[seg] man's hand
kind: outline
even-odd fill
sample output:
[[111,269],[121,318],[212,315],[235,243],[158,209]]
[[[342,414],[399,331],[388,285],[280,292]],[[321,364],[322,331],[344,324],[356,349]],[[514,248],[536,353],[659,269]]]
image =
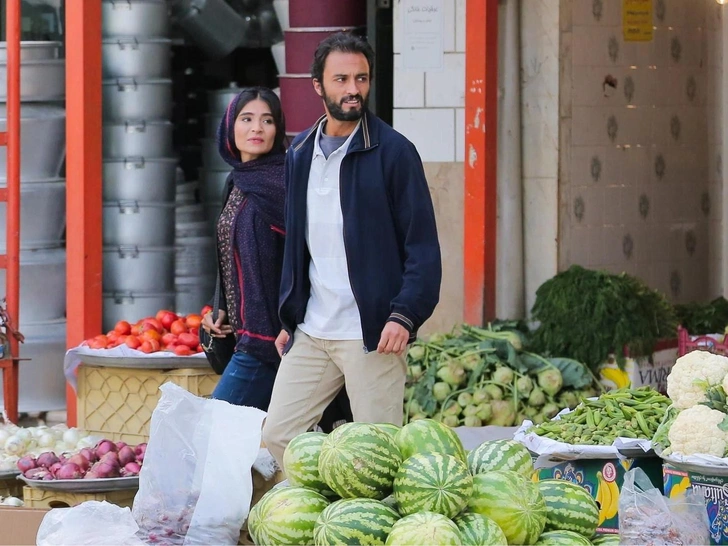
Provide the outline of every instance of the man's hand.
[[402,355],[406,349],[410,334],[408,330],[401,325],[392,321],[388,321],[383,329],[377,349],[377,353]]
[[231,333],[232,333],[232,327],[228,324],[224,324],[226,320],[227,316],[226,312],[220,310],[218,313],[218,319],[214,323],[212,320],[212,312],[206,313],[202,320],[203,329],[209,333],[213,337],[224,337]]
[[275,345],[278,352],[279,356],[283,357],[283,351],[290,338],[289,334],[284,330],[282,330],[277,337],[275,341]]

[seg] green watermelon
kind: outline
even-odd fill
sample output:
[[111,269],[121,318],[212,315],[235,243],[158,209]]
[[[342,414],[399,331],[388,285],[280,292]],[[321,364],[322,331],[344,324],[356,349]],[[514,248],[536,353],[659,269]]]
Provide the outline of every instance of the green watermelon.
[[596,537],[590,540],[593,546],[620,546],[620,539],[619,534],[601,534]]
[[403,458],[406,459],[417,453],[438,453],[451,455],[465,462],[468,461],[461,441],[453,429],[437,421],[430,419],[421,419],[410,423],[401,428],[395,439]]
[[398,470],[394,482],[394,495],[399,511],[403,515],[410,515],[420,511],[429,511],[442,514],[452,519],[466,507],[473,490],[473,480],[465,464],[460,460],[450,455],[435,453],[424,454],[418,453],[405,460]]
[[328,435],[318,432],[306,432],[295,437],[286,447],[283,458],[283,464],[288,482],[293,486],[308,487],[328,497],[335,497],[336,495],[325,483],[321,477],[318,468],[321,445]]
[[475,449],[469,452],[467,459],[470,472],[475,475],[495,470],[512,470],[530,479],[534,471],[532,458],[527,448],[518,442],[511,440],[497,440],[485,442]]
[[379,423],[375,425],[381,430],[387,433],[394,439],[399,431],[401,427],[388,423]]
[[468,505],[468,510],[491,518],[501,528],[510,544],[528,545],[536,542],[544,529],[546,521],[546,504],[536,484],[513,471],[493,471],[483,474],[479,474],[473,477],[473,494]]
[[543,533],[535,544],[535,546],[592,546],[592,543],[586,538],[580,534],[570,531],[558,530]]
[[455,518],[454,522],[459,528],[463,546],[507,546],[507,540],[503,532],[493,520],[480,514],[466,512]]
[[374,425],[365,423],[346,423],[332,431],[322,443],[319,461],[319,473],[329,488],[343,498],[368,498],[383,499],[392,493],[394,476],[402,461],[400,453],[393,439]]
[[312,544],[315,524],[319,516],[329,503],[325,497],[314,491],[300,487],[279,487],[271,490],[265,494],[250,512],[248,520],[248,529],[255,544],[270,546],[298,545]]
[[394,525],[400,518],[398,513],[380,501],[369,499],[344,499],[335,502],[328,506],[319,516],[314,529],[314,546],[355,545],[384,545],[388,535]]
[[547,513],[546,530],[566,530],[576,532],[588,538],[592,537],[596,531],[599,520],[599,508],[595,501],[586,489],[570,481],[554,479],[549,479],[538,482],[538,487],[546,503]]
[[396,500],[393,494],[389,496],[380,501],[394,510],[398,513],[399,513],[399,508],[396,502]]
[[458,528],[453,521],[440,514],[425,511],[404,517],[395,523],[386,541],[386,546],[463,546]]

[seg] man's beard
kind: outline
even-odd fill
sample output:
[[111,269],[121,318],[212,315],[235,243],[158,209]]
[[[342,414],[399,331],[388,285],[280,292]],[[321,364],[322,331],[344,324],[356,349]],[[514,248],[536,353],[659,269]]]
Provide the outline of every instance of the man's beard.
[[[358,121],[362,116],[364,111],[367,109],[369,96],[363,97],[359,94],[355,95],[347,95],[338,103],[333,100],[327,95],[325,90],[322,85],[323,100],[324,100],[328,111],[331,116],[338,121],[348,122],[353,121]],[[353,108],[346,111],[344,111],[343,104],[352,98],[355,98],[359,100],[359,109]]]

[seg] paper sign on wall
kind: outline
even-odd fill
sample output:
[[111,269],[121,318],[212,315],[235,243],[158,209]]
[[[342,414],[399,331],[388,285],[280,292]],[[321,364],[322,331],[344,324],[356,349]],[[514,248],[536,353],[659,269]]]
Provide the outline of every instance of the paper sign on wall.
[[435,71],[443,69],[444,59],[444,33],[443,0],[401,0],[400,7],[400,18],[403,30],[402,55],[403,69]]
[[651,41],[653,37],[653,0],[622,0],[622,16],[623,36],[625,41]]

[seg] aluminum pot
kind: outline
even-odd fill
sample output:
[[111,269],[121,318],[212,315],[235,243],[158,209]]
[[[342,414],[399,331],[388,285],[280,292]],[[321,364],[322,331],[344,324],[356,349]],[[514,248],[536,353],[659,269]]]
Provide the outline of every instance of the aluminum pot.
[[175,251],[176,253],[174,271],[176,276],[186,276],[203,275],[211,271],[215,271],[216,256],[215,239],[210,236],[204,236],[202,237],[192,237],[178,238],[175,245]]
[[171,40],[160,38],[117,37],[103,40],[102,49],[102,59],[103,77],[108,78],[138,77],[143,78],[165,78],[171,75]]
[[[175,198],[175,203],[178,205],[190,205],[199,202],[199,184],[197,181],[176,183]],[[179,225],[179,220],[177,222]]]
[[199,313],[202,308],[213,298],[215,287],[215,275],[210,276],[177,277],[175,280],[175,289],[176,293],[175,304],[175,312],[182,314]]
[[[230,103],[243,89],[239,87],[234,83],[230,83],[228,87],[207,92],[208,104],[208,115],[210,115],[217,118],[217,124],[219,125],[222,117]],[[212,134],[216,135],[217,131],[217,127],[216,127]]]
[[[61,59],[44,60],[22,61],[20,69],[20,99],[24,102],[41,102],[60,101],[65,97],[65,61]],[[7,102],[7,63],[3,62],[0,65],[0,102]]]
[[103,81],[103,114],[105,122],[118,122],[142,120],[150,121],[171,119],[173,103],[172,96],[172,79],[145,79],[122,78]]
[[[64,375],[63,359],[66,349],[66,318],[57,318],[53,320],[26,322],[22,316],[19,330],[25,335],[25,342],[19,346],[20,367],[19,378],[19,396],[18,411],[25,413],[32,413],[66,409],[66,379]],[[0,374],[0,405],[2,402],[2,374]]]
[[291,27],[297,28],[304,27],[340,27],[363,26],[367,23],[366,0],[310,0],[304,1],[294,0],[289,3],[288,15]]
[[282,108],[286,115],[286,129],[288,134],[297,134],[312,126],[315,122],[324,112],[322,100],[312,88],[310,74],[281,74],[279,78],[281,93]]
[[187,223],[204,221],[205,217],[204,206],[198,203],[194,203],[189,205],[177,205],[176,210],[176,221],[180,223]]
[[[21,164],[21,180],[43,180],[58,177],[65,155],[66,147],[66,139],[65,126],[66,116],[64,108],[52,105],[40,104],[21,104],[21,149],[25,152],[20,154]],[[2,146],[0,150],[0,185],[4,185],[6,176],[6,147]],[[0,104],[0,131],[6,131],[6,104]]]
[[148,157],[168,157],[173,155],[173,126],[171,122],[159,121],[139,121],[129,122],[121,123],[105,123],[103,127],[103,158]]
[[202,149],[202,162],[205,169],[212,170],[221,170],[230,169],[230,167],[224,160],[219,153],[217,141],[215,138],[206,138],[201,139]]
[[289,0],[273,0],[272,4],[276,14],[279,23],[282,30],[284,31],[290,28],[289,4]]
[[145,201],[163,203],[173,203],[175,199],[175,184],[177,160],[173,158],[152,158],[131,157],[122,159],[104,159],[103,164],[103,200],[108,202],[113,201]]
[[200,189],[201,199],[204,204],[213,203],[221,205],[224,197],[223,195],[225,186],[227,179],[230,174],[230,168],[227,170],[209,170],[199,169]]
[[116,202],[104,202],[103,207],[103,244],[116,246],[121,245],[131,245],[155,247],[170,246],[174,245],[175,207],[174,203],[154,203],[134,201],[120,201]]
[[157,290],[170,291],[174,289],[175,253],[175,247],[149,247],[127,246],[110,247],[106,246],[103,251],[103,290],[107,292],[130,291],[153,291]]
[[163,37],[169,35],[169,14],[165,0],[102,0],[102,32],[105,37],[115,37],[124,36]]
[[287,73],[296,74],[310,74],[311,62],[319,43],[330,35],[342,31],[352,31],[356,27],[328,27],[306,28],[296,28],[292,27],[285,31],[285,65]]
[[177,223],[175,227],[175,231],[176,241],[178,242],[183,239],[194,237],[200,237],[209,236],[209,227],[207,221],[201,221]]
[[102,323],[104,332],[111,330],[118,321],[123,320],[133,323],[145,317],[153,316],[161,309],[172,309],[175,304],[175,292],[141,292],[115,292],[103,294],[103,314]]
[[285,41],[280,42],[272,45],[271,47],[271,51],[278,73],[282,74],[286,72],[285,55],[286,48]]
[[[21,41],[20,46],[20,59],[22,64],[28,61],[32,61],[58,59],[60,50],[62,43],[58,41]],[[4,41],[0,43],[0,63],[7,63],[7,42]]]
[[[52,320],[65,316],[66,308],[66,251],[61,247],[51,249],[25,250],[20,252],[20,314],[21,320],[31,322]],[[6,272],[3,268],[0,272],[0,286],[5,286]]]
[[215,58],[223,57],[229,54],[243,43],[245,36],[246,20],[223,0],[171,0],[170,5],[170,11],[172,19],[208,56]]
[[[56,248],[61,247],[66,218],[66,187],[64,179],[57,178],[48,180],[28,181],[23,181],[21,185],[20,214],[20,250]],[[0,203],[0,251],[5,253],[6,231],[6,203]]]

